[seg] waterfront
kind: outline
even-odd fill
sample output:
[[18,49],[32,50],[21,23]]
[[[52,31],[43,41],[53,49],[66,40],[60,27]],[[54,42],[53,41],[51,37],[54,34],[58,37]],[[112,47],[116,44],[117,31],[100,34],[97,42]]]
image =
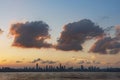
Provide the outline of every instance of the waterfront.
[[1,72],[0,75],[0,80],[114,80],[112,79],[116,80],[120,80],[120,72]]

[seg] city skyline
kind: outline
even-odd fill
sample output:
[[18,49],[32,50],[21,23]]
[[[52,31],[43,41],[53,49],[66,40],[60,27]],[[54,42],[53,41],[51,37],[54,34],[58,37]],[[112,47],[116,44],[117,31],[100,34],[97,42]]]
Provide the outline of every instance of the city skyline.
[[120,68],[115,67],[117,68],[109,67],[101,68],[96,66],[92,66],[92,65],[87,67],[83,65],[81,65],[77,68],[72,67],[74,66],[68,67],[67,67],[64,65],[60,64],[56,66],[48,65],[47,65],[44,67],[39,66],[39,65],[37,62],[36,65],[33,67],[26,66],[22,68],[16,68],[6,67],[2,67],[0,68],[0,72],[120,72]]
[[57,0],[59,1],[53,0],[23,0],[17,1],[19,0],[13,0],[13,2],[9,0],[0,1],[1,4],[0,7],[1,12],[0,17],[0,66],[3,67],[5,66],[10,67],[17,67],[17,68],[21,67],[28,66],[32,67],[37,63],[44,67],[46,65],[51,65],[55,66],[59,64],[60,63],[68,67],[72,66],[76,68],[80,66],[80,65],[91,66],[91,65],[101,67],[120,67],[120,14],[120,4],[119,6],[120,1],[118,0],[99,0],[101,1],[95,0],[90,1],[88,0],[78,0],[80,1],[74,0],[67,1],[65,0]]

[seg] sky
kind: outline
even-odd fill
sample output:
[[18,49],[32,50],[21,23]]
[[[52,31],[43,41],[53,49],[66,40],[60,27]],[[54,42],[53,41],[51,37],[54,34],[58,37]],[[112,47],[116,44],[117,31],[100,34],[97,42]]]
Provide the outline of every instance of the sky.
[[67,66],[71,66],[78,67],[81,65],[89,66],[91,65],[103,67],[107,67],[110,66],[115,67],[119,67],[120,65],[120,44],[119,40],[120,28],[120,4],[119,6],[120,0],[64,0],[1,0],[0,3],[0,59],[0,66],[19,67],[30,66],[34,66],[36,62],[37,64],[38,62],[40,66],[51,65],[57,65],[61,63]]

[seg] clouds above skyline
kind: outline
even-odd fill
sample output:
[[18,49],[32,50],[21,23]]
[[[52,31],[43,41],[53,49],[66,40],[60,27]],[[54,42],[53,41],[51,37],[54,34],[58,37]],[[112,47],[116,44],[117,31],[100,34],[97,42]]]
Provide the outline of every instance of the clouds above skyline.
[[13,40],[12,46],[27,48],[47,48],[51,47],[51,44],[47,43],[45,40],[50,38],[49,29],[49,27],[45,22],[41,21],[35,21],[33,22],[18,23],[16,23],[11,25],[10,32],[11,35],[14,36],[14,42]]
[[120,26],[116,26],[114,27],[115,29],[115,35],[114,33],[115,37],[110,36],[108,37],[109,36],[105,36],[103,37],[98,39],[94,44],[90,50],[90,52],[98,53],[105,54],[116,54],[120,52]]
[[84,20],[79,20],[81,21],[66,24],[63,28],[63,32],[62,30],[61,35],[59,39],[58,40],[58,45],[57,43],[56,48],[61,50],[68,51],[72,51],[70,50],[77,51],[82,50],[83,48],[82,44],[87,40],[90,39],[100,36],[102,36],[104,32],[102,28],[98,27],[100,26],[95,24],[95,23],[88,19],[82,19]]
[[59,61],[56,61],[46,60],[41,62],[43,64],[55,64]]
[[[80,51],[84,50],[83,42],[84,43],[92,39],[96,40],[96,41],[89,50],[88,52],[98,53],[103,54],[116,54],[120,52],[120,41],[119,43],[120,37],[120,26],[112,26],[105,29],[102,28],[94,22],[89,19],[83,19],[77,22],[67,23],[69,24],[64,25],[63,30],[60,35],[60,36],[57,41],[57,44],[52,44],[45,41],[48,39],[50,39],[49,29],[49,25],[42,21],[36,21],[30,22],[28,21],[24,23],[16,23],[11,25],[10,30],[10,36],[11,34],[14,38],[14,42],[13,40],[12,46],[26,48],[52,48],[63,51]],[[111,29],[111,28],[115,28],[115,37],[112,37],[110,34],[108,37],[108,33],[105,33]],[[37,61],[36,59],[35,63]],[[2,31],[1,28],[0,30]],[[47,60],[46,62],[48,62]]]
[[43,59],[38,58],[36,60],[35,58],[32,62],[31,60],[31,63],[35,63],[41,61]]
[[40,59],[42,58],[37,58],[30,62],[31,63],[35,63],[48,64],[55,64],[60,62],[58,61],[46,60]]
[[16,61],[16,63],[22,63],[24,61],[18,61],[20,60]]

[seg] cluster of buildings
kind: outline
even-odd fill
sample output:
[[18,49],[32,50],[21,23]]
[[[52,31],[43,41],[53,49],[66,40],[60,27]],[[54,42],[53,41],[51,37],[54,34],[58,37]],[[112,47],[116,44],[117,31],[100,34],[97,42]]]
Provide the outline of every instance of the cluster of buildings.
[[4,67],[0,68],[0,72],[120,72],[120,68],[111,68],[113,67],[105,68],[101,68],[94,66],[84,67],[82,64],[79,68],[67,67],[64,65],[59,64],[59,66],[54,66],[48,65],[50,66],[46,65],[45,67],[40,67],[38,64],[37,62],[35,67],[31,67],[17,68]]

